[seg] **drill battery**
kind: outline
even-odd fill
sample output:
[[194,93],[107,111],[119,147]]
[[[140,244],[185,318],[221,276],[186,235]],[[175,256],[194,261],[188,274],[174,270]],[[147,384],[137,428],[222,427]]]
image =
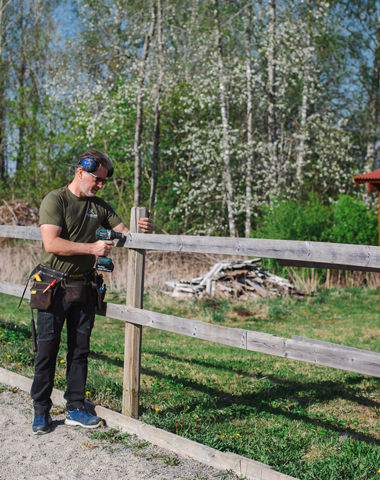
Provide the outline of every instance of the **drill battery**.
[[[120,232],[116,232],[112,230],[104,229],[97,229],[96,232],[96,239],[99,240],[108,241],[106,240],[122,239],[124,235]],[[96,263],[96,270],[109,273],[113,272],[114,268],[114,265],[111,259],[107,257],[98,257]]]

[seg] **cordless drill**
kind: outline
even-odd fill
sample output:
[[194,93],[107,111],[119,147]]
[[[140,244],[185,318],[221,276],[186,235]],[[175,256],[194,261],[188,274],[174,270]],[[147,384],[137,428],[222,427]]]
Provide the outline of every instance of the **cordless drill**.
[[[124,235],[122,233],[111,230],[105,229],[97,229],[96,232],[96,240],[102,240],[106,241],[107,240],[122,239]],[[114,265],[112,262],[111,258],[105,257],[98,257],[96,263],[96,270],[111,273],[114,269]]]

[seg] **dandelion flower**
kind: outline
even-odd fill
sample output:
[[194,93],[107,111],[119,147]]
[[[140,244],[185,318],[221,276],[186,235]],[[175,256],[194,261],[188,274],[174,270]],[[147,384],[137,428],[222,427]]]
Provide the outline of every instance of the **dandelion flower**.
[[8,345],[11,345],[11,342],[7,342]]
[[225,438],[225,435],[221,435],[220,438]]
[[158,406],[156,409],[155,407],[155,411],[158,412],[159,410]]
[[110,388],[106,388],[106,391],[110,391]]
[[352,394],[352,392],[347,392],[350,394]]
[[1,334],[0,336],[3,337],[5,335]]
[[236,434],[237,437],[241,437],[241,435],[240,434]]
[[87,395],[91,393],[88,391],[84,393]]
[[59,361],[61,362],[59,363],[65,363],[65,360],[63,359]]
[[18,366],[23,365],[20,363],[18,363]]
[[19,353],[19,355],[22,355],[22,353]]
[[139,402],[140,406],[142,403],[140,400]]
[[12,357],[10,356],[12,355],[7,355],[8,358]]

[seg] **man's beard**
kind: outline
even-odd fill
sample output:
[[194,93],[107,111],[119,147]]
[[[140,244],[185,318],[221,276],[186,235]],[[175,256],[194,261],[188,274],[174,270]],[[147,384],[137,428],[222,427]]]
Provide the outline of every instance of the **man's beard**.
[[83,194],[87,197],[95,197],[97,193],[97,191],[95,192],[93,192],[91,188],[87,188],[82,185],[80,185],[80,188]]

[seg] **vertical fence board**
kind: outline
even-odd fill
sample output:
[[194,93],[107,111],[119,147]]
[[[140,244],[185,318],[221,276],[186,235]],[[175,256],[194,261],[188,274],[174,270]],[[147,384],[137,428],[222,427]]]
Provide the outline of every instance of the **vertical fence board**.
[[[141,352],[142,326],[131,323],[126,323],[125,328],[124,376],[123,389],[122,413],[130,417],[138,419],[140,382]],[[143,309],[144,276],[145,260],[145,250],[140,250],[130,249],[128,252],[127,289],[127,306]],[[131,212],[130,229],[131,233],[139,233],[137,221],[141,218],[147,217],[148,214],[146,208],[133,207]]]

